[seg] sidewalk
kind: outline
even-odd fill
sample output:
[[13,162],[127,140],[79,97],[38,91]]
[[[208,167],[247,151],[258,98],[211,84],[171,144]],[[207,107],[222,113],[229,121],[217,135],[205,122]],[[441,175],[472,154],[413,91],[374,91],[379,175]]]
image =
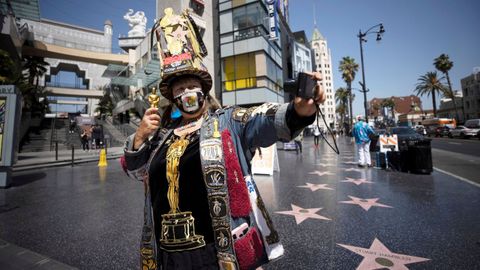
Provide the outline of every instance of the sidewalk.
[[[13,167],[13,171],[15,172],[34,169],[49,167],[72,165],[72,150],[58,150],[58,160],[56,160],[55,151],[33,152],[19,153],[17,163]],[[80,149],[74,149],[74,164],[99,161],[100,151],[99,149],[86,152]],[[123,154],[123,147],[113,147],[107,149],[107,159],[115,159],[121,157]]]
[[[285,250],[283,257],[262,267],[266,270],[284,269],[480,269],[478,257],[480,250],[480,218],[478,211],[480,204],[480,188],[435,170],[431,175],[417,175],[356,166],[355,145],[342,136],[338,140],[341,155],[336,154],[321,141],[319,149],[314,149],[312,137],[304,139],[303,153],[298,155],[293,151],[278,150],[280,170],[272,176],[254,175],[255,182]],[[99,167],[92,162],[78,165],[14,172],[13,187],[0,191],[0,239],[9,243],[78,269],[139,269],[139,243],[143,220],[144,189],[141,182],[129,179],[122,170],[118,162],[109,162],[108,167]],[[24,263],[25,257],[10,255],[0,248],[0,269],[10,269],[6,265],[19,265]]]

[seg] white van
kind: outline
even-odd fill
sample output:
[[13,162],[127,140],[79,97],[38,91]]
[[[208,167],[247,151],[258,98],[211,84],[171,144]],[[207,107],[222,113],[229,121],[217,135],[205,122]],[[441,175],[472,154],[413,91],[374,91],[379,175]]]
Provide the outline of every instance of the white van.
[[471,120],[467,120],[464,125],[465,127],[473,129],[480,129],[480,119],[469,119]]

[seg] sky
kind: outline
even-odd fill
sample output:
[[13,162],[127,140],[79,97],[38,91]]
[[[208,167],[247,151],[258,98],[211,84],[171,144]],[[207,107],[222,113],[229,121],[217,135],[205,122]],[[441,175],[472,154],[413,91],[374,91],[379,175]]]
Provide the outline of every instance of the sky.
[[[365,31],[379,23],[383,23],[386,31],[380,43],[375,42],[376,35],[368,35],[368,42],[364,44],[364,60],[366,85],[369,90],[367,100],[377,97],[403,96],[412,94],[419,77],[430,71],[434,71],[433,59],[446,52],[454,63],[450,73],[453,90],[461,90],[460,80],[472,73],[473,67],[480,66],[480,1],[476,0],[318,0],[290,0],[290,26],[293,31],[305,30],[308,37],[311,38],[314,24],[313,13],[315,4],[317,27],[326,39],[332,55],[332,63],[334,75],[334,88],[345,87],[338,69],[339,61],[346,56],[353,57],[360,67],[360,48],[358,36],[359,30]],[[363,113],[363,94],[357,92],[354,108],[354,114]],[[351,86],[361,88],[361,68]],[[423,109],[432,109],[431,97],[422,99]]]
[[[353,57],[360,66],[360,49],[357,35],[360,30],[365,31],[375,24],[383,23],[386,31],[381,42],[377,43],[374,35],[369,35],[364,47],[365,80],[368,90],[368,99],[395,96],[404,96],[412,94],[419,77],[430,71],[434,71],[433,59],[445,52],[455,64],[450,72],[453,90],[461,90],[460,80],[472,73],[473,68],[480,65],[480,0],[289,0],[290,26],[293,31],[304,30],[311,39],[314,23],[314,6],[317,27],[326,39],[332,54],[334,89],[345,86],[338,71],[339,61],[346,56]],[[131,7],[134,11],[143,10],[148,18],[147,27],[152,27],[155,15],[156,0],[40,0],[41,17],[99,30],[103,30],[104,20],[112,20],[114,36],[126,35],[129,29],[127,21],[123,20],[123,16]],[[363,94],[356,92],[357,96],[354,102],[354,114],[363,113]],[[432,109],[431,97],[422,97],[423,109]],[[352,87],[360,88],[361,70],[359,69]],[[113,52],[120,52],[118,41],[114,39]]]

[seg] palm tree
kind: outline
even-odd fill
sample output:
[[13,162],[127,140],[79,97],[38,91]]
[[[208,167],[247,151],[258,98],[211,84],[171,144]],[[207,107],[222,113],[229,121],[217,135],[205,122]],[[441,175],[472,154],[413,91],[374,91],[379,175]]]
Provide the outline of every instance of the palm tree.
[[22,87],[20,87],[24,101],[23,111],[30,111],[35,114],[42,115],[48,111],[48,101],[46,97],[46,93],[44,91],[44,87],[39,87],[39,78],[47,72],[46,66],[50,65],[40,57],[31,56],[27,56],[23,58],[23,70],[28,72],[27,79],[27,83]]
[[449,75],[449,70],[453,67],[453,63],[454,62],[450,61],[449,56],[445,54],[441,54],[440,56],[434,59],[434,64],[437,70],[438,70],[443,73],[446,77],[448,85],[448,90],[450,91],[445,91],[444,95],[448,98],[452,99],[452,101],[454,108],[457,122],[459,121],[459,117],[457,109],[455,100],[455,96],[453,92]]
[[348,102],[349,94],[348,90],[342,87],[340,88],[338,88],[335,93],[335,99],[338,104],[337,111],[340,115],[341,119],[342,129],[344,123],[345,115],[348,111]]
[[395,107],[395,103],[393,99],[391,98],[386,98],[388,99],[384,99],[381,104],[382,107],[387,108],[389,109],[392,115],[392,117],[395,121],[395,110],[394,112]]
[[432,95],[432,100],[434,117],[436,117],[436,92],[443,93],[446,91],[446,86],[442,83],[443,77],[439,78],[437,72],[433,71],[434,72],[428,72],[420,77],[416,85],[415,91],[417,96],[428,95],[426,96]]
[[100,90],[103,90],[104,95],[100,100],[98,104],[98,107],[94,110],[102,115],[111,115],[114,108],[114,105],[112,101],[109,89],[105,87],[100,87],[99,91]]
[[342,74],[342,79],[346,82],[348,91],[349,93],[349,103],[350,125],[350,131],[353,125],[353,115],[352,108],[353,98],[351,84],[355,77],[356,73],[359,69],[359,65],[355,62],[354,58],[347,56],[348,57],[343,57],[341,61],[340,60],[339,70]]
[[44,75],[47,71],[46,65],[47,66],[50,64],[46,62],[45,63],[44,58],[40,57],[30,56],[23,57],[25,62],[24,61],[23,69],[28,71],[28,81],[30,85],[34,85],[34,79],[35,81],[35,88],[38,88],[39,80],[40,77]]

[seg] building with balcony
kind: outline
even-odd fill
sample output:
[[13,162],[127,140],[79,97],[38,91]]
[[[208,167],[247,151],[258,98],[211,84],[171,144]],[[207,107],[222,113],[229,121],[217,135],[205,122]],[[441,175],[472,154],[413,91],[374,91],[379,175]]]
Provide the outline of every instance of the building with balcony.
[[283,82],[284,78],[281,38],[278,16],[284,16],[277,11],[287,10],[283,6],[266,4],[267,1],[241,1],[219,0],[218,7],[219,47],[221,90],[222,105],[234,105],[249,106],[269,102],[284,102]]

